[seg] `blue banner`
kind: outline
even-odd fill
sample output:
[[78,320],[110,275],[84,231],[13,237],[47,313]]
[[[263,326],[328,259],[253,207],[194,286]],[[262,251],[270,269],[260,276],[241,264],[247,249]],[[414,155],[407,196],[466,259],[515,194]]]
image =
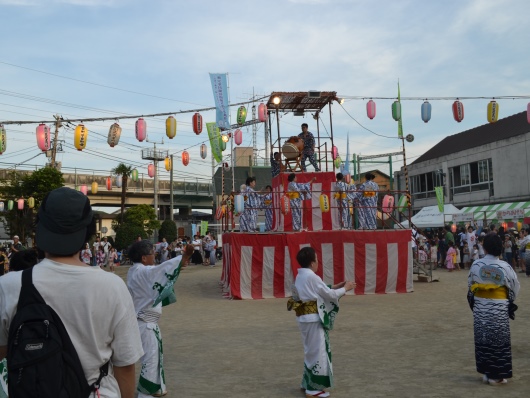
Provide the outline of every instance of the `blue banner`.
[[[197,225],[195,224],[191,224],[192,232],[192,238],[194,238],[197,233]],[[190,243],[189,241],[188,243]]]
[[214,74],[210,73],[210,77],[211,81],[214,98],[216,109],[216,120],[217,126],[223,129],[230,129],[229,116],[228,90],[227,83],[227,74]]

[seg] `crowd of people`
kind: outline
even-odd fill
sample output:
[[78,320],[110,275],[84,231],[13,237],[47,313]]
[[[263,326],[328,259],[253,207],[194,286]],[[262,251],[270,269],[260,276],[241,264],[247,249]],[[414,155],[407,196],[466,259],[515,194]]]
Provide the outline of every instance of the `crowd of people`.
[[431,265],[435,268],[446,268],[449,272],[469,269],[474,261],[485,257],[484,238],[490,231],[498,234],[502,242],[501,259],[509,264],[513,269],[530,277],[530,269],[527,265],[527,261],[530,261],[530,228],[526,227],[522,228],[518,231],[514,228],[506,229],[493,224],[483,228],[475,224],[462,227],[453,233],[450,225],[438,229],[420,230],[412,229],[412,245],[415,257],[422,265]]

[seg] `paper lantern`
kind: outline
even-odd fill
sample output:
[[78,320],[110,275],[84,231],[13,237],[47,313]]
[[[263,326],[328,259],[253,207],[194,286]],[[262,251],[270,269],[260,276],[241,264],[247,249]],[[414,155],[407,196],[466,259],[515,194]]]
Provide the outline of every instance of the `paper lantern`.
[[152,163],[148,165],[148,175],[151,179],[152,178],[155,176],[155,168],[154,163],[153,165]]
[[348,172],[347,174],[344,174],[343,178],[345,183],[349,185],[351,181],[351,176]]
[[219,144],[221,151],[222,151],[226,150],[226,146],[227,146],[225,141],[221,138],[223,137],[221,135],[219,138]]
[[12,210],[14,205],[14,201],[12,200],[8,200],[7,205],[8,211],[11,211]]
[[228,172],[230,170],[230,166],[229,163],[225,162],[223,164],[223,170],[224,172]]
[[[527,106],[527,122],[530,123],[530,103],[528,103]],[[1,131],[1,127],[0,125],[0,129]],[[0,152],[1,154],[1,150]]]
[[332,147],[331,155],[333,160],[335,160],[338,156],[338,148],[335,146]]
[[342,160],[340,156],[337,156],[334,161],[334,164],[335,168],[339,168],[341,166]]
[[17,200],[17,204],[18,210],[23,210],[24,208],[24,200],[25,199],[21,198]]
[[402,195],[399,199],[397,204],[396,209],[401,212],[402,212],[407,209],[408,206],[407,199],[406,195]]
[[169,139],[173,139],[176,135],[177,124],[176,120],[173,116],[169,116],[166,120],[166,135]]
[[88,189],[87,191],[87,186],[85,185],[81,185],[80,190],[80,192],[84,194],[85,195],[87,195]]
[[489,123],[493,123],[497,122],[499,114],[500,107],[498,103],[496,101],[492,100],[493,101],[490,101],[487,107],[487,118]]
[[215,216],[217,220],[219,220],[223,217],[226,212],[226,205],[223,205],[218,207],[216,212],[216,216]]
[[3,201],[0,201],[0,212],[3,212],[5,207],[5,205]]
[[115,182],[116,182],[116,186],[119,188],[121,188],[123,184],[123,176],[120,174],[119,173],[116,177]]
[[165,158],[164,162],[164,166],[166,170],[166,171],[170,171],[172,168],[172,164],[171,159],[169,156]]
[[425,102],[421,105],[421,116],[422,120],[426,123],[431,119],[431,112],[432,108],[431,104],[427,101],[423,101]]
[[391,107],[392,111],[392,116],[395,121],[399,121],[401,118],[401,103],[398,101],[394,101]]
[[265,122],[267,118],[267,107],[264,103],[260,103],[258,106],[258,120],[261,122]]
[[28,200],[28,208],[34,208],[35,204],[35,199],[33,197],[29,197]]
[[36,130],[36,134],[37,144],[40,150],[44,152],[50,149],[51,144],[50,137],[50,130],[48,126],[42,123],[37,126]]
[[383,199],[382,210],[385,213],[389,213],[393,211],[394,209],[394,197],[391,195],[385,195]]
[[240,194],[238,194],[234,196],[234,210],[236,214],[240,214],[243,213],[245,207],[244,204],[244,196]]
[[118,123],[115,123],[110,126],[108,134],[108,138],[107,141],[110,147],[114,147],[114,146],[118,145],[121,135],[122,129],[119,125]]
[[183,151],[182,156],[182,162],[184,166],[187,166],[189,164],[190,156],[189,158],[189,153],[187,151]]
[[242,132],[240,129],[236,129],[234,133],[234,141],[237,146],[241,145],[243,138]]
[[374,119],[376,115],[376,104],[373,100],[369,100],[366,105],[367,115],[369,119]]
[[192,118],[192,124],[194,133],[197,135],[201,134],[203,127],[203,117],[199,114],[201,113],[195,113]]
[[452,108],[453,116],[455,120],[456,121],[460,123],[464,118],[464,107],[462,103],[458,100],[457,100],[453,103]]
[[203,160],[204,159],[207,157],[207,145],[203,143],[200,148],[200,156]]
[[136,139],[141,142],[145,140],[146,138],[146,123],[144,119],[140,118],[136,121],[135,126],[135,131]]
[[451,227],[451,229],[452,233],[456,233],[457,228],[456,224],[452,224]]
[[290,210],[290,197],[285,194],[281,196],[280,201],[280,209],[283,215],[285,215],[289,214]]
[[242,125],[244,124],[246,120],[247,112],[246,108],[244,106],[240,106],[238,109],[237,114],[237,124],[241,126]]
[[112,180],[110,176],[108,178],[107,176],[106,182],[106,186],[107,190],[111,191],[112,189]]
[[327,194],[321,194],[319,200],[320,204],[320,208],[323,213],[329,212],[330,208],[329,198]]
[[138,171],[137,169],[133,169],[131,173],[132,180],[135,182],[139,181],[138,180]]
[[91,188],[91,193],[93,194],[97,194],[98,192],[98,183],[94,181],[93,183],[92,181]]
[[3,126],[3,125],[0,124],[0,156],[6,149],[6,132]]
[[83,124],[79,124],[75,129],[74,138],[74,145],[78,151],[83,151],[81,150],[85,149],[88,135],[88,130]]

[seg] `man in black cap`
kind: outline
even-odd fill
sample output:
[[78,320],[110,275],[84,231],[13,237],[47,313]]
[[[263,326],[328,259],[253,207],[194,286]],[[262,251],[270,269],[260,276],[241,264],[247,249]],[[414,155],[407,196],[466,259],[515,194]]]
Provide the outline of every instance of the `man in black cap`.
[[[100,367],[110,360],[109,374],[101,380],[100,397],[114,397],[133,398],[135,390],[135,364],[143,353],[132,300],[125,284],[120,278],[97,267],[91,267],[79,260],[79,252],[95,231],[95,225],[89,199],[81,193],[69,188],[63,187],[52,191],[44,199],[37,214],[36,237],[37,247],[45,252],[45,259],[33,268],[33,283],[47,304],[53,308],[62,320],[80,359],[87,380],[91,385],[98,378]],[[5,358],[9,327],[17,308],[21,285],[21,272],[12,272],[0,278],[0,359]]]

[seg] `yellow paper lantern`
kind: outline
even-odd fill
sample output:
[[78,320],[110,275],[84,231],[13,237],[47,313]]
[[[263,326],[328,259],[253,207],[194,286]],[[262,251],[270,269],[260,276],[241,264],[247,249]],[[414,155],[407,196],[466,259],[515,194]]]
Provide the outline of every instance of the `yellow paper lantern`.
[[490,101],[487,107],[487,116],[488,122],[493,123],[497,122],[500,108],[498,103],[496,101],[492,100],[493,101]]
[[34,208],[35,204],[35,201],[33,197],[29,197],[28,200],[28,207],[30,208]]
[[176,120],[173,116],[169,116],[166,120],[166,134],[169,139],[173,139],[176,135],[177,124]]
[[164,165],[166,170],[169,171],[171,170],[172,166],[171,158],[170,157],[166,157],[164,161]]
[[323,213],[329,212],[330,208],[329,198],[327,194],[321,194],[320,197],[320,208]]
[[94,181],[91,185],[91,193],[93,194],[97,194],[98,190],[98,183]]
[[74,140],[74,145],[78,151],[81,151],[86,148],[86,144],[88,135],[88,130],[83,124],[79,124],[75,129]]

